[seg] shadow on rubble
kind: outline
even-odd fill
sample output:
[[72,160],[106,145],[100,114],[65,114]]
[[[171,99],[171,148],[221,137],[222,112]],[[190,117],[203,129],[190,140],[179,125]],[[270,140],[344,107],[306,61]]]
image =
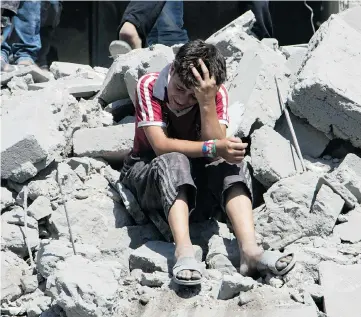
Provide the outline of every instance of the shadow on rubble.
[[171,281],[169,285],[169,289],[173,291],[178,296],[183,299],[189,299],[198,295],[199,295],[202,289],[202,283],[201,285],[191,286],[188,287],[183,285],[179,285],[172,281]]

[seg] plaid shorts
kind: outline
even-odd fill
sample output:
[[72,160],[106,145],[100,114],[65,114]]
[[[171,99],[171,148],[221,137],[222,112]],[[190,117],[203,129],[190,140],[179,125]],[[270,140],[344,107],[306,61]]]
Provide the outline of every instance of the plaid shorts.
[[[240,183],[244,184],[248,191],[250,199],[253,197],[251,176],[246,162],[235,164],[228,163],[222,159],[211,163],[204,158],[190,159],[183,154],[174,152],[165,154],[152,159],[147,159],[130,156],[125,160],[121,173],[120,180],[124,186],[128,188],[134,195],[144,213],[149,215],[156,213],[165,221],[157,221],[155,224],[161,233],[171,229],[164,227],[167,222],[169,212],[178,194],[180,186],[187,185],[187,195],[191,221],[202,221],[216,216],[216,213],[224,209],[224,195],[225,191],[235,184]],[[154,221],[154,217],[149,217]]]

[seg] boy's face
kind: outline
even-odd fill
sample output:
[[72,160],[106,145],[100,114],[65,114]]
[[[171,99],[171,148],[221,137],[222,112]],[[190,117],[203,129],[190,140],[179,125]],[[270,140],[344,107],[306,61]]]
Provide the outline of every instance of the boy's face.
[[168,84],[167,89],[168,98],[169,106],[170,107],[175,110],[182,110],[187,108],[196,104],[197,102],[193,89],[186,88],[182,83],[178,75],[174,71],[172,67]]

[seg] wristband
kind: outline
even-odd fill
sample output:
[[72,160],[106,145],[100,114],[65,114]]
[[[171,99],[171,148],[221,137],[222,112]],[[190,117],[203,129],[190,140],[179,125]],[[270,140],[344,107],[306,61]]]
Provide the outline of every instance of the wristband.
[[216,156],[216,140],[209,140],[204,142],[202,148],[202,152],[204,157],[215,158]]

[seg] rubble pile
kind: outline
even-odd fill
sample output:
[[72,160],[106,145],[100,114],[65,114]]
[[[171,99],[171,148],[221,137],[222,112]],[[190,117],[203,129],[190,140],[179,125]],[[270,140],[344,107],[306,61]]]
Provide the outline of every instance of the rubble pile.
[[[131,208],[137,208],[128,191],[118,191],[119,168],[125,155],[131,148],[134,135],[134,89],[140,76],[148,72],[159,71],[172,60],[177,49],[158,45],[134,51],[116,58],[109,69],[57,62],[50,67],[51,74],[41,74],[32,67],[2,77],[1,204],[1,309],[3,315],[14,316],[78,317],[135,316],[293,316],[297,317],[358,316],[360,311],[361,283],[361,119],[361,26],[360,21],[361,7],[356,7],[329,18],[306,45],[279,47],[276,40],[258,41],[250,31],[255,16],[248,12],[210,37],[207,41],[216,45],[226,57],[229,76],[226,84],[229,94],[231,123],[227,133],[244,138],[250,145],[246,160],[253,174],[257,205],[253,211],[258,241],[263,248],[295,253],[297,260],[294,269],[281,278],[270,273],[255,279],[238,274],[240,255],[235,237],[226,224],[212,220],[191,225],[191,235],[197,259],[204,262],[205,278],[200,288],[179,287],[171,281],[170,269],[174,263],[174,245],[163,240],[161,235],[146,217],[132,218]],[[291,119],[303,157],[299,157],[278,98],[275,76],[279,82],[281,95],[289,107]],[[125,205],[120,195],[129,196]]]

